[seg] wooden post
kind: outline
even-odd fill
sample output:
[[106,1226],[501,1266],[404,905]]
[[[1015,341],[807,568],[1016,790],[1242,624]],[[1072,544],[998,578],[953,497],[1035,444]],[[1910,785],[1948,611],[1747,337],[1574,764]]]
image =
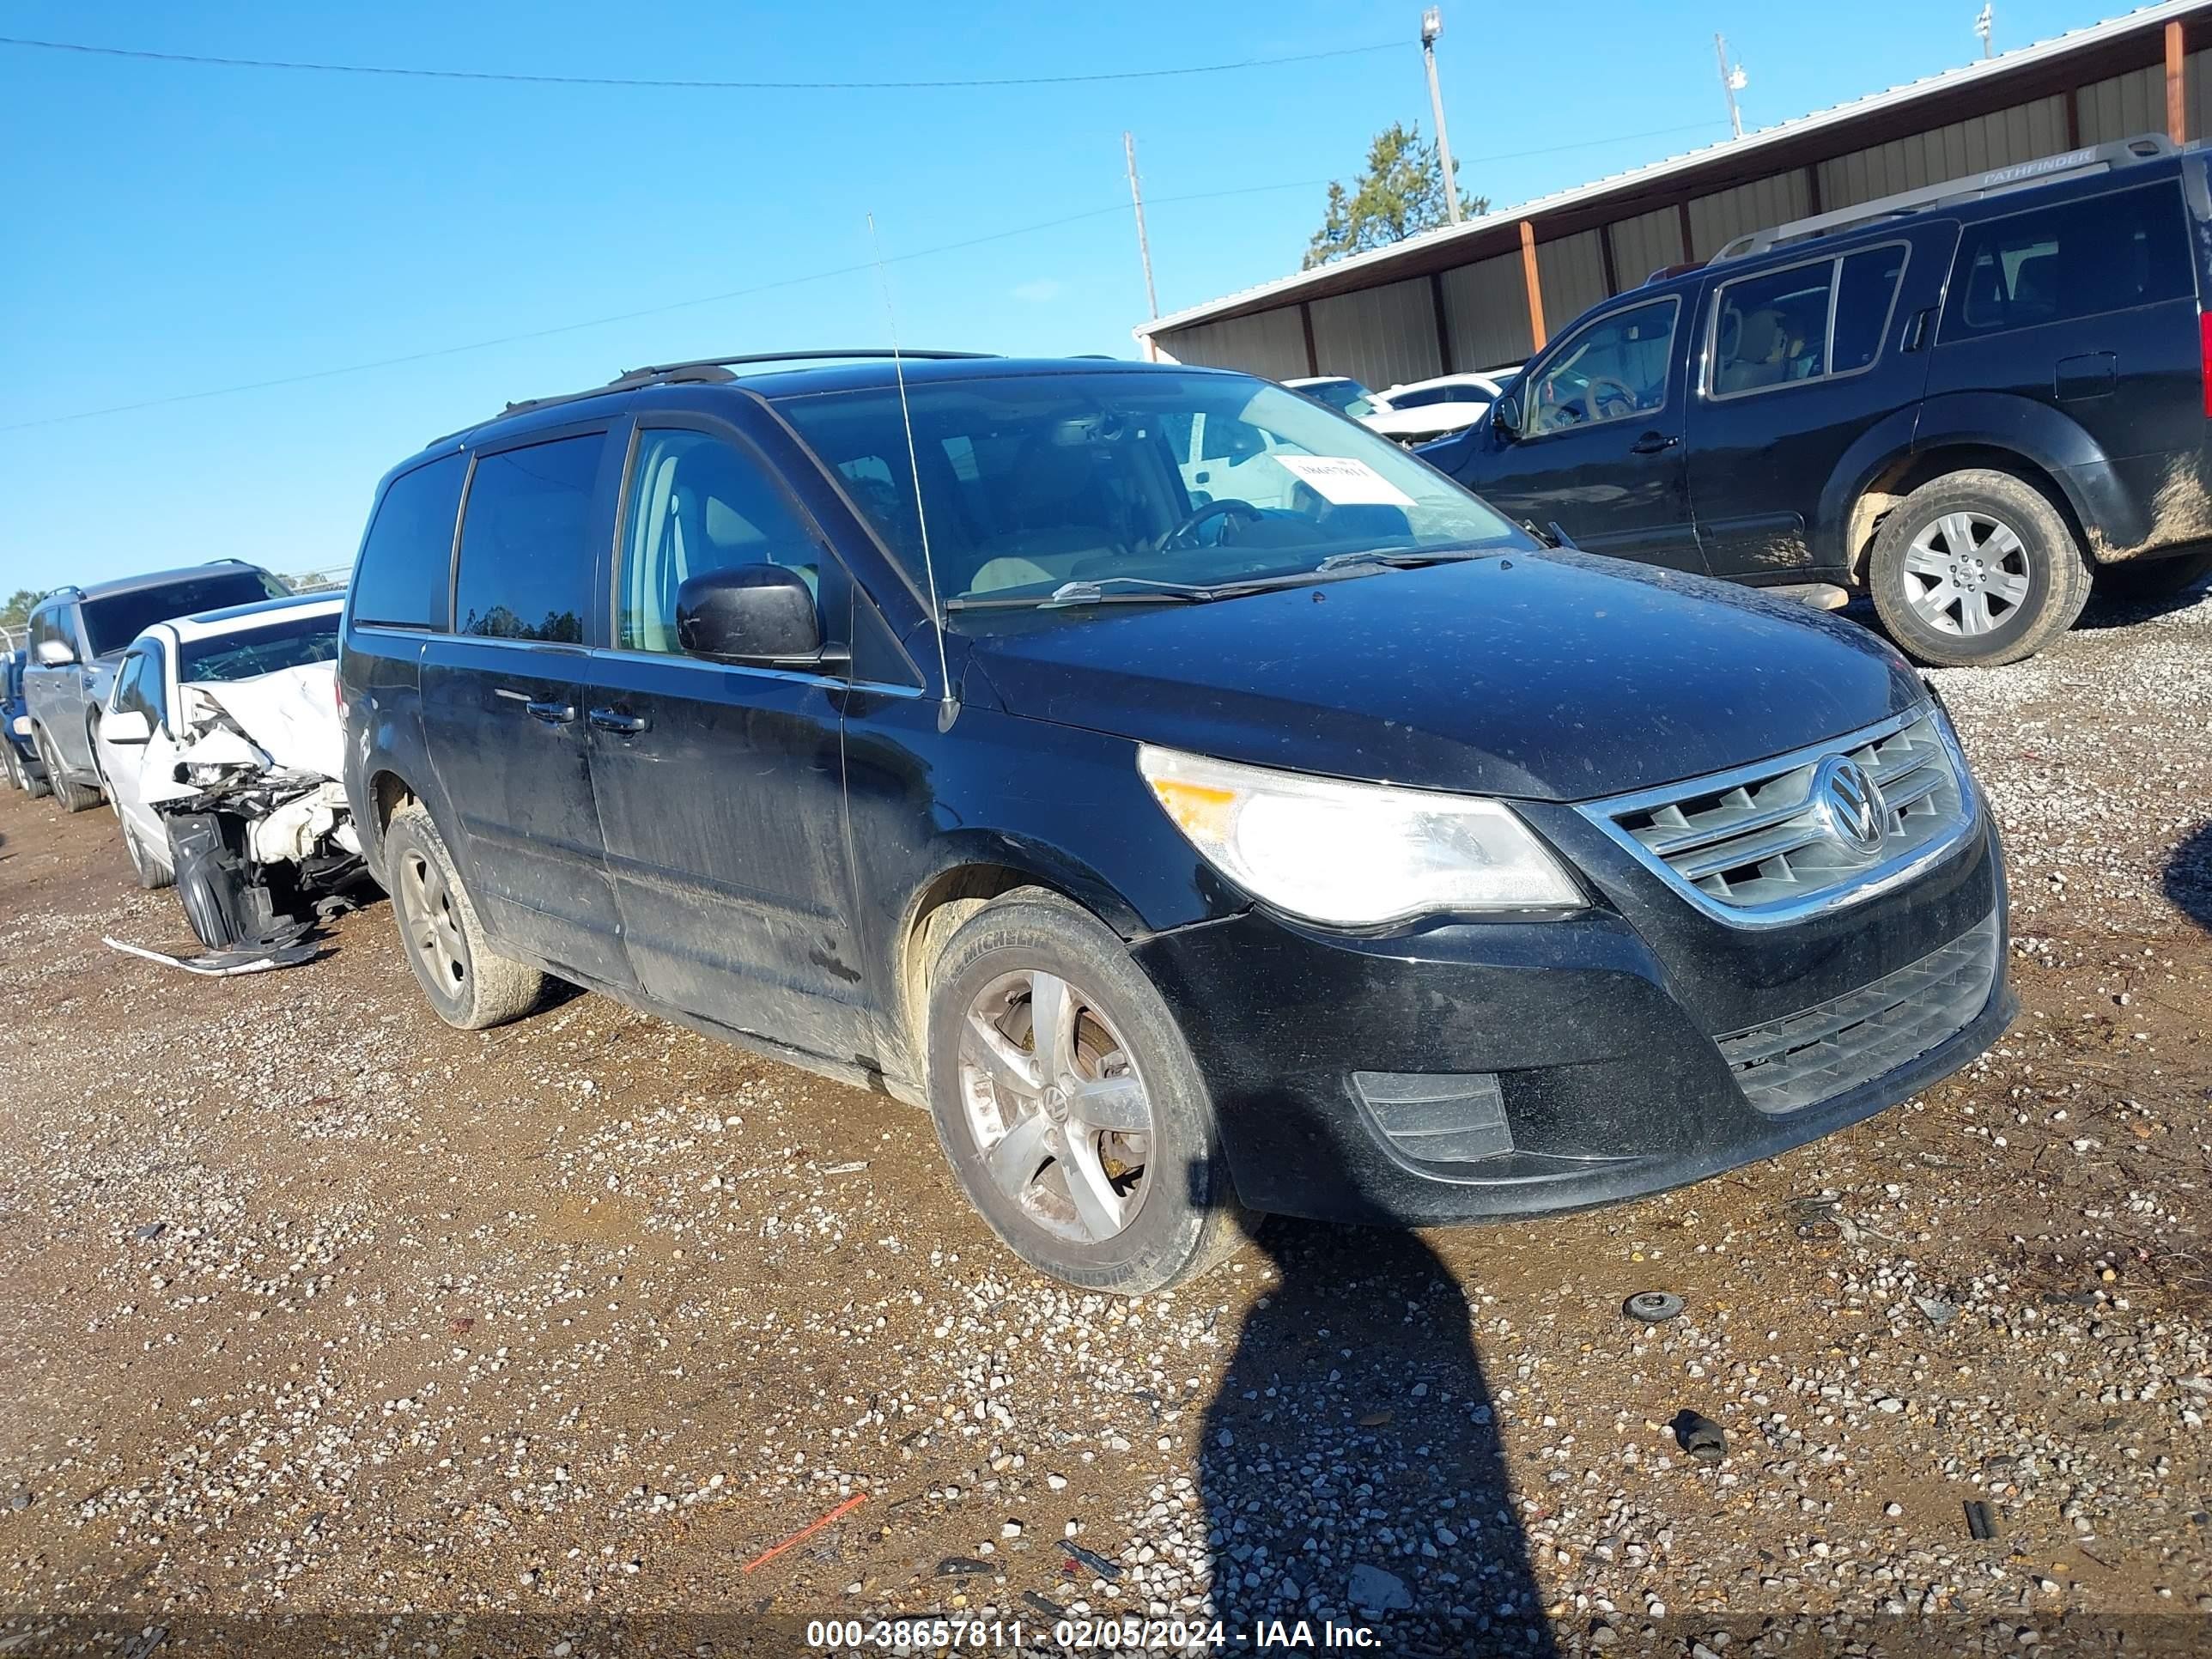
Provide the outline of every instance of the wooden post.
[[1519,224],[1522,269],[1532,340],[1531,353],[1540,350],[1546,343],[1547,337],[1533,227],[1525,218]]
[[2183,23],[2178,19],[2168,22],[2165,30],[2165,55],[2166,121],[2169,137],[2177,146],[2186,142],[2186,112],[2185,92],[2185,52]]

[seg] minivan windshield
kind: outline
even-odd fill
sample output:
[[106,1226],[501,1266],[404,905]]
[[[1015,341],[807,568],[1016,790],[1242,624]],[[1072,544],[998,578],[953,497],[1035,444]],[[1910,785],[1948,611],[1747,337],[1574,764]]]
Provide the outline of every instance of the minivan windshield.
[[[1169,596],[1355,564],[1365,554],[1398,563],[1528,545],[1509,520],[1389,441],[1284,388],[1242,375],[1146,370],[969,378],[908,386],[914,445],[939,596],[963,604],[1066,601],[1071,583]],[[921,587],[925,573],[913,467],[896,388],[795,396],[778,404]]]
[[82,605],[83,621],[92,653],[100,657],[123,650],[141,632],[155,623],[278,596],[283,590],[271,587],[259,571],[248,568],[198,575],[158,586],[85,599]]

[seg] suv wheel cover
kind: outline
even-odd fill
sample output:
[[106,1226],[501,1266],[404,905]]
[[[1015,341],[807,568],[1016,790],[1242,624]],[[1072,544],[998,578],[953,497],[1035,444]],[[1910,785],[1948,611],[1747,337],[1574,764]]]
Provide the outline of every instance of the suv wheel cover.
[[1940,634],[1966,637],[1986,635],[2010,624],[2021,616],[2033,582],[2027,547],[2017,532],[1990,514],[1970,509],[1944,514],[1921,529],[1904,553],[1902,576],[1905,599],[1916,618]]

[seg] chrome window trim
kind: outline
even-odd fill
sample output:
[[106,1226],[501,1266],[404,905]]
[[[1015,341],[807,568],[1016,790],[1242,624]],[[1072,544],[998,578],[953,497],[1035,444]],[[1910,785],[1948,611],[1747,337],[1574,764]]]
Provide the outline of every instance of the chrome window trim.
[[[1941,862],[1980,831],[1981,800],[1954,731],[1941,706],[1931,701],[1867,726],[1765,759],[1705,776],[1689,778],[1626,795],[1577,805],[1576,811],[1700,913],[1734,929],[1756,931],[1790,926],[1857,905],[1907,884]],[[1689,795],[1718,792],[1812,764],[1828,755],[1846,753],[1893,735],[1923,720],[1931,720],[1955,772],[1962,810],[1960,822],[1943,836],[1868,868],[1850,883],[1801,900],[1782,901],[1755,908],[1726,905],[1687,880],[1621,825],[1618,817],[1657,807]]]
[[[1747,398],[1796,387],[1814,386],[1871,373],[1881,365],[1889,350],[1889,330],[1896,320],[1913,249],[1910,239],[1897,237],[1863,245],[1826,257],[1806,259],[1732,277],[1716,285],[1711,298],[1702,344],[1698,392],[1701,400],[1710,404]],[[1726,392],[1715,389],[1717,369],[1717,333],[1723,301],[1729,289],[1751,282],[1826,263],[1831,265],[1826,331],[1820,374]],[[1833,369],[1833,345],[1844,264],[1851,258],[1894,246],[1904,247],[1906,255],[1894,282],[1878,335],[1875,356],[1857,368],[1840,371]]]

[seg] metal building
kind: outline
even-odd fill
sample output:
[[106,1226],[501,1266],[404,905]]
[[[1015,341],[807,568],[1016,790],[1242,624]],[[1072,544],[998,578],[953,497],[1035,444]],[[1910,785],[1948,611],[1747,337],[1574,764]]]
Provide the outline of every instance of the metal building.
[[2212,0],[2169,0],[2088,27],[1666,161],[1468,221],[1163,317],[1134,331],[1139,342],[1164,358],[1245,369],[1275,378],[1345,374],[1375,386],[1522,361],[1582,310],[1670,264],[1705,259],[1740,234],[1970,173],[2139,133],[2165,131],[2179,142],[2212,129]]

